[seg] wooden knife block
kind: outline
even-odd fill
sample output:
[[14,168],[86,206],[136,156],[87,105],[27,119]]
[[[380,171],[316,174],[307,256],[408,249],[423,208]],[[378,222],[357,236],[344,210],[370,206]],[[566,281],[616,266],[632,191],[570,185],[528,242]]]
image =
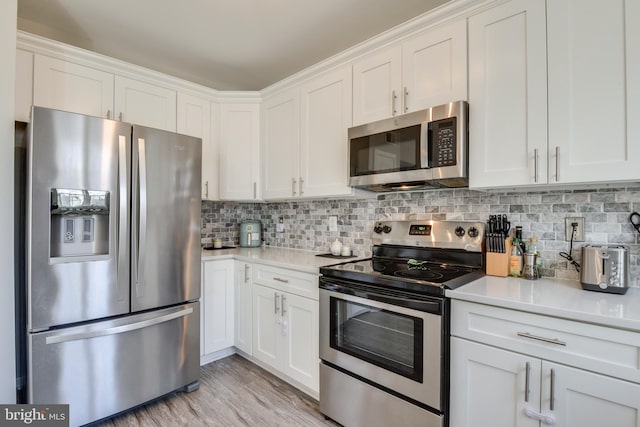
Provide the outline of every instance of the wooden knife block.
[[512,247],[511,238],[506,238],[504,248],[505,246],[505,253],[486,252],[486,274],[495,276],[504,277],[509,276],[509,259],[511,252]]

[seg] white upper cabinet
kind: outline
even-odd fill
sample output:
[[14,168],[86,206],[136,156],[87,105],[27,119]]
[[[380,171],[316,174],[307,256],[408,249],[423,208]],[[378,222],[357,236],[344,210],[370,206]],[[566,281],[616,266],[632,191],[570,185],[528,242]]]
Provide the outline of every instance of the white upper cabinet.
[[177,132],[179,133],[197,137],[202,139],[202,198],[206,200],[216,200],[218,197],[218,174],[219,170],[218,161],[218,151],[212,133],[212,108],[210,100],[181,93],[177,93]]
[[301,137],[299,195],[303,197],[349,195],[354,192],[348,185],[348,153],[347,130],[351,125],[352,102],[352,88],[351,67],[344,66],[323,74],[303,84],[300,90],[301,96]]
[[15,120],[26,122],[30,121],[30,113],[33,100],[33,76],[34,54],[20,49],[16,49],[15,102]]
[[306,197],[350,196],[356,193],[348,184],[348,156],[347,129],[351,126],[352,104],[352,83],[351,66],[345,66],[323,73],[303,83],[299,86],[294,86],[267,98],[262,105],[264,122],[262,132],[264,192],[263,199],[280,199]]
[[549,86],[549,148],[550,168],[549,181],[555,183],[631,180],[640,180],[640,25],[640,3],[636,0],[612,0],[604,3],[594,0],[555,0],[547,3]]
[[377,51],[358,60],[353,64],[353,126],[372,122],[396,115],[401,113],[402,79],[402,46],[398,44],[393,46]]
[[299,88],[295,87],[265,99],[262,104],[263,129],[262,134],[263,192],[264,199],[295,197],[298,191],[300,143],[300,117]]
[[259,175],[260,149],[259,145],[260,123],[259,104],[255,103],[224,103],[219,105],[218,136],[220,155],[220,180],[219,195],[221,200],[259,200]]
[[470,187],[493,187],[527,185],[547,182],[547,102],[545,4],[544,0],[513,0],[469,18],[469,165]]
[[640,117],[640,29],[634,23],[640,19],[640,3],[629,0],[615,0],[602,7],[602,3],[594,0],[555,0],[551,2],[535,1],[514,0],[469,18],[470,187],[481,188],[535,185],[632,181],[640,179],[640,122],[635,118]]
[[463,19],[424,32],[405,41],[402,45],[403,69],[403,112],[409,112],[447,103],[454,101],[467,99],[467,40],[466,23]]
[[33,73],[33,101],[34,105],[94,116],[118,120],[175,132],[176,128],[176,91],[144,82],[119,76],[93,68],[41,55],[35,53]]
[[38,106],[105,118],[114,118],[114,75],[100,70],[45,56],[35,53],[33,73],[33,104]]
[[466,22],[462,20],[442,25],[410,37],[403,42],[376,51],[357,60],[353,64],[353,125],[359,125],[453,101],[467,99],[467,49]]
[[140,81],[119,76],[115,77],[115,119],[145,126],[175,132],[176,128],[177,95],[175,91]]

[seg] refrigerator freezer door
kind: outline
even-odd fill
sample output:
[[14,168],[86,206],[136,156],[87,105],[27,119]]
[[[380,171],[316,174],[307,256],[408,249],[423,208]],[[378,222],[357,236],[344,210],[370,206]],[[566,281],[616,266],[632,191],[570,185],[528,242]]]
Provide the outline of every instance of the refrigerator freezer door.
[[95,421],[135,406],[198,381],[199,371],[199,303],[192,303],[102,322],[59,330],[30,334],[29,341],[29,372],[28,403],[41,404],[65,403],[70,405],[70,425],[75,426]]
[[195,300],[200,297],[200,286],[201,144],[201,139],[134,125],[132,138],[133,152],[132,262],[131,308],[133,312]]
[[29,128],[27,155],[27,266],[28,330],[41,330],[52,326],[97,319],[129,312],[130,297],[129,232],[128,219],[130,192],[130,151],[131,125],[124,123],[49,109],[34,107]]

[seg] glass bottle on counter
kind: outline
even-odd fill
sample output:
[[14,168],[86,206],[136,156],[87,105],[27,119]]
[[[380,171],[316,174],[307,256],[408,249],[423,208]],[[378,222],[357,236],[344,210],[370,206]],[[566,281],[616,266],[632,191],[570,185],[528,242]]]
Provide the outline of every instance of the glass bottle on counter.
[[528,244],[527,252],[534,253],[537,255],[536,258],[536,265],[539,271],[541,269],[542,263],[541,256],[540,252],[538,248],[538,239],[535,237],[531,237],[529,241],[529,246]]
[[520,245],[520,240],[514,236],[509,262],[509,275],[513,277],[520,277],[522,272],[523,252]]
[[523,255],[526,251],[527,252],[524,241],[522,235],[522,226],[516,226],[515,229],[515,233],[514,238],[518,239],[520,248]]

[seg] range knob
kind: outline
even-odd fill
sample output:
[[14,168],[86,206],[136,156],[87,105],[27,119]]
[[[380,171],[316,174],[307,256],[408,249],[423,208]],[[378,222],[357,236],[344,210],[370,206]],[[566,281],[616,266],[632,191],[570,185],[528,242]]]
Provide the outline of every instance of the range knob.
[[373,231],[378,234],[382,233],[383,229],[382,225],[379,223],[375,225]]
[[469,237],[470,237],[474,238],[478,236],[479,233],[477,228],[472,226],[473,227],[470,227],[467,233],[468,233]]
[[459,237],[463,237],[465,233],[465,231],[463,227],[459,226],[458,225],[455,229],[455,235]]
[[386,225],[384,227],[383,225],[382,231],[385,233],[387,233],[391,232],[392,228],[390,227],[392,226]]

